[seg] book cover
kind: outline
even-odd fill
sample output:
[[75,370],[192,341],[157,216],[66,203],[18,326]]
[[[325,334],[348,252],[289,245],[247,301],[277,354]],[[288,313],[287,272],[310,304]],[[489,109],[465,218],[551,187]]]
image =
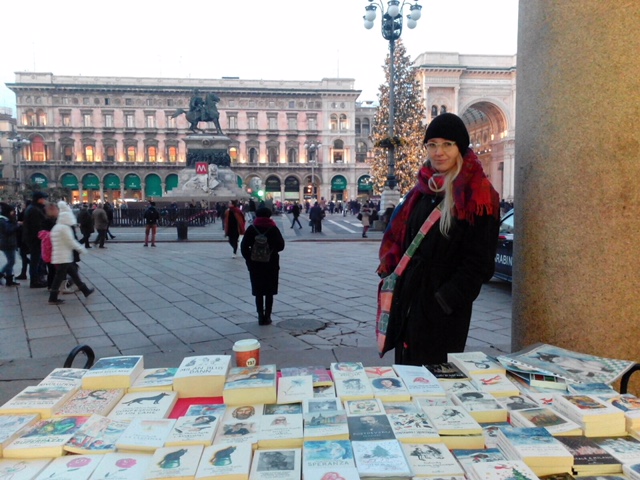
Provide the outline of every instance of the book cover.
[[500,404],[509,411],[520,410],[532,409],[539,408],[539,404],[525,396],[519,395],[513,395],[508,397],[499,399]]
[[422,409],[417,403],[411,402],[383,402],[384,413],[388,414],[401,414],[422,413]]
[[425,396],[445,396],[445,391],[436,377],[423,366],[401,365],[394,364],[393,367],[397,374],[402,380],[412,397]]
[[129,421],[119,421],[109,419],[101,415],[95,414],[88,418],[88,419],[64,446],[65,451],[78,454],[105,454],[116,450],[116,442],[120,437],[129,424]]
[[197,480],[247,480],[249,476],[253,451],[251,445],[247,444],[224,445],[213,445],[204,449],[195,478]]
[[184,416],[177,419],[165,441],[165,446],[201,445],[209,447],[212,443],[220,420],[220,416],[210,415],[200,415],[198,416]]
[[82,383],[82,378],[87,371],[87,369],[71,368],[56,368],[39,383],[38,386],[68,386],[80,388]]
[[48,478],[63,480],[85,480],[89,478],[100,462],[103,457],[92,455],[75,455],[56,458],[44,468],[37,478],[43,480]]
[[298,448],[302,447],[303,437],[303,419],[302,414],[283,414],[279,415],[263,415],[260,421],[258,437],[258,448]]
[[414,477],[440,477],[449,479],[454,478],[464,478],[464,470],[450,451],[444,444],[431,444],[427,445],[420,443],[409,443],[401,445],[404,451],[409,464],[413,473]]
[[377,378],[390,377],[398,377],[392,367],[366,367],[366,365],[364,369],[368,378],[373,379]]
[[144,419],[160,419],[168,417],[176,402],[178,397],[177,392],[166,392],[146,392],[128,393],[118,402],[108,415],[109,418],[121,420]]
[[144,476],[152,457],[152,454],[132,453],[123,453],[117,452],[115,453],[109,453],[105,455],[91,476],[91,480],[144,480]]
[[640,399],[634,395],[630,394],[620,394],[613,396],[607,396],[607,398],[598,397],[603,402],[616,408],[623,412],[625,417],[628,428],[636,428],[640,426]]
[[326,368],[321,366],[311,366],[309,367],[285,367],[281,368],[281,373],[282,377],[311,375],[313,379],[313,387],[322,386],[331,386],[333,383],[331,376]]
[[411,400],[411,395],[400,378],[392,377],[381,377],[370,379],[374,395],[374,396],[384,402],[407,402]]
[[567,389],[568,393],[573,394],[580,394],[604,396],[614,396],[619,394],[611,386],[605,383],[599,382],[595,383],[587,383],[579,384],[571,383],[567,385]]
[[511,382],[505,374],[495,373],[491,374],[470,374],[471,381],[472,381],[480,391],[489,393],[496,397],[506,397],[514,395],[519,395],[520,391],[515,384]]
[[0,407],[0,414],[39,414],[42,419],[50,418],[55,410],[59,409],[73,394],[78,388],[74,386],[28,386]]
[[153,419],[135,418],[129,424],[116,442],[118,451],[151,452],[163,446],[174,425],[177,420],[171,419]]
[[210,415],[221,418],[225,415],[226,411],[226,405],[222,404],[194,404],[189,406],[184,415],[185,416],[193,416]]
[[515,460],[505,460],[494,462],[482,462],[474,464],[470,467],[471,475],[475,480],[539,480],[535,474],[523,461]]
[[305,440],[349,440],[349,430],[346,413],[342,410],[335,410],[333,411],[316,411],[303,414],[304,436]]
[[173,385],[173,390],[179,392],[181,398],[204,397],[218,397],[222,395],[225,379],[229,371],[231,357],[228,355],[204,355],[202,356],[193,356],[184,358],[174,376]]
[[576,352],[546,344],[535,344],[521,351],[506,355],[499,356],[498,360],[504,365],[527,371],[556,376],[575,383],[587,383],[600,382],[610,384],[625,373],[635,363],[631,361],[613,359]]
[[144,369],[141,374],[137,377],[129,388],[127,393],[150,391],[169,391],[173,390],[173,379],[178,369],[176,368],[151,368],[147,369]]
[[557,412],[547,407],[540,407],[538,408],[512,411],[510,415],[511,424],[516,427],[537,427],[544,428],[553,435],[582,435],[582,428],[576,423],[563,416]]
[[303,410],[302,403],[292,403],[290,404],[265,404],[263,407],[263,415],[270,415],[293,414],[302,414]]
[[228,405],[238,405],[248,403],[276,403],[277,398],[276,383],[276,365],[262,365],[253,367],[235,367],[230,369],[223,390],[224,403]]
[[334,381],[338,378],[350,378],[355,376],[360,377],[366,377],[364,366],[361,362],[335,362],[330,364],[330,371]]
[[444,363],[425,365],[424,366],[428,370],[441,382],[461,380],[469,380],[466,374],[461,371],[456,365],[450,362],[444,362]]
[[382,440],[378,441],[352,441],[352,447],[357,469],[361,478],[374,477],[411,477],[411,471],[399,442],[395,440]]
[[314,398],[332,398],[336,397],[335,387],[334,387],[333,382],[331,385],[313,386]]
[[37,414],[28,414],[26,415],[0,415],[0,457],[2,457],[2,451],[7,445],[30,429],[41,417]]
[[498,446],[510,459],[521,459],[536,472],[536,467],[553,467],[558,469],[552,473],[569,472],[573,463],[573,457],[564,445],[543,428],[522,428],[506,427],[498,430]]
[[443,382],[442,386],[445,391],[446,395],[451,395],[464,393],[469,392],[474,392],[478,391],[475,385],[469,380],[456,380],[458,381],[447,382]]
[[257,444],[259,427],[258,419],[252,419],[254,420],[240,421],[224,421],[219,425],[218,430],[214,439],[214,445],[250,444],[249,445]]
[[329,411],[342,410],[343,408],[342,404],[337,398],[323,399],[316,398],[312,399],[307,399],[303,401],[302,405],[302,409],[303,413],[313,413],[325,411]]
[[117,356],[115,357],[107,357],[99,359],[85,374],[82,378],[82,388],[88,390],[104,389],[129,388],[138,375],[144,370],[144,363],[143,356]]
[[622,464],[630,464],[640,463],[640,442],[634,438],[627,436],[625,437],[603,437],[593,438],[593,440],[597,445],[617,459]]
[[99,390],[87,390],[81,389],[76,392],[58,409],[53,412],[53,416],[88,416],[95,414],[106,416],[124,395],[125,389]]
[[437,431],[424,413],[410,413],[408,414],[391,414],[387,415],[394,434],[397,440],[403,443],[436,443],[443,442]]
[[466,472],[470,472],[471,466],[478,463],[503,461],[506,460],[505,456],[499,449],[494,447],[495,448],[477,449],[458,449],[452,450],[452,453],[465,471]]
[[431,407],[426,407],[423,409],[429,419],[440,435],[482,435],[482,429],[478,422],[463,408],[458,406],[435,406]]
[[305,441],[303,449],[302,466],[303,475],[305,479],[310,475],[312,471],[342,471],[355,469],[355,462],[352,449],[351,444],[348,440],[335,440],[333,441]]
[[374,397],[372,388],[369,380],[364,373],[360,376],[344,377],[336,378],[334,384],[337,396],[343,401],[352,400],[358,400],[371,399]]
[[185,447],[163,447],[155,451],[147,469],[145,480],[152,480],[169,478],[174,479],[187,479],[195,477],[204,446],[187,446]]
[[40,472],[53,460],[51,459],[28,459],[24,460],[10,459],[4,459],[0,458],[0,479],[5,480],[34,480]]
[[259,450],[254,453],[250,476],[250,480],[265,480],[269,479],[290,480],[299,480],[301,477],[301,448],[294,449],[283,449]]
[[452,363],[468,376],[472,374],[483,374],[498,373],[505,374],[506,372],[505,367],[503,366],[491,357],[481,352],[462,352],[458,353],[448,353],[448,362]]
[[483,435],[485,442],[486,448],[494,448],[497,446],[498,436],[498,432],[500,429],[512,425],[508,422],[492,422],[488,423],[480,423],[483,430]]
[[46,419],[38,422],[23,435],[12,442],[3,450],[3,456],[7,458],[50,458],[62,456],[65,453],[63,447],[86,421],[89,417],[62,417],[58,418]]
[[574,456],[574,470],[580,470],[584,467],[593,466],[602,466],[607,465],[612,468],[607,472],[601,473],[615,473],[621,471],[621,463],[605,450],[592,440],[584,436],[555,436],[567,449]]
[[227,423],[231,422],[250,421],[259,421],[264,408],[264,404],[244,404],[246,405],[232,406],[228,407],[223,418],[223,422]]
[[383,404],[380,399],[370,399],[366,400],[350,400],[344,401],[344,408],[348,416],[375,415],[385,414],[385,410]]
[[395,439],[394,432],[386,415],[365,415],[361,416],[346,417],[349,429],[349,436],[351,441],[374,441]]
[[304,399],[313,399],[313,379],[311,375],[304,376],[289,376],[280,378],[277,383],[277,404],[289,404],[302,402]]
[[630,479],[634,480],[638,480],[640,477],[640,463],[635,463],[633,464],[629,464],[623,465],[623,470],[624,474],[628,476]]
[[507,422],[507,410],[503,408],[491,394],[482,392],[467,392],[454,395],[451,397],[454,403],[463,407],[467,410],[476,421],[481,422]]
[[454,405],[453,401],[449,397],[416,397],[415,402],[421,411],[424,411],[425,408],[435,406],[441,406]]

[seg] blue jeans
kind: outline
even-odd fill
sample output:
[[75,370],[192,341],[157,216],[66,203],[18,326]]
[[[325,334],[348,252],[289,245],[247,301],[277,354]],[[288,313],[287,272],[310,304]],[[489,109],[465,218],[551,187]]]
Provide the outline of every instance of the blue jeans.
[[15,249],[9,250],[2,250],[7,259],[7,264],[5,265],[0,273],[7,276],[13,276],[13,268],[15,263],[15,259],[16,253]]

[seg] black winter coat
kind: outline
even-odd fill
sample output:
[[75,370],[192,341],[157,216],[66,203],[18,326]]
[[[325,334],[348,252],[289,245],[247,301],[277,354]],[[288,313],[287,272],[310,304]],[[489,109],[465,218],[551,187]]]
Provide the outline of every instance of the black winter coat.
[[[479,294],[482,284],[493,276],[499,224],[498,219],[489,215],[477,216],[472,224],[466,221],[455,220],[449,232],[449,238],[445,238],[440,231],[438,222],[433,226],[412,258],[404,273],[396,285],[388,333],[396,344],[396,363],[419,365],[447,362],[447,353],[464,351],[470,323],[473,302]],[[411,242],[427,217],[440,201],[439,197],[425,195],[418,202],[410,215],[405,243],[405,250]]]
[[[249,272],[253,296],[274,295],[278,294],[279,270],[279,252],[283,250],[285,246],[285,242],[280,231],[276,225],[268,228],[252,226],[247,228],[240,246],[242,255],[246,262]],[[258,232],[265,233],[272,253],[269,262],[255,262],[251,261],[251,250]]]
[[17,240],[17,232],[19,228],[18,224],[14,221],[12,221],[8,218],[0,215],[0,250],[7,251],[16,250],[18,245]]

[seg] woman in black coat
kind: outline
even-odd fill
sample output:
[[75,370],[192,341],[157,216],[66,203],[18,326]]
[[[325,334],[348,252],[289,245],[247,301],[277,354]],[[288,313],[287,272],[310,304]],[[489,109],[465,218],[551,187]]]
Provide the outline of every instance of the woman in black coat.
[[[273,303],[273,296],[278,293],[279,260],[279,252],[285,248],[285,242],[280,231],[271,217],[271,210],[264,207],[256,210],[256,218],[251,226],[246,229],[241,245],[241,253],[245,260],[249,271],[252,290],[252,294],[256,297],[255,301],[260,325],[268,325],[272,323],[271,318]],[[251,257],[256,237],[260,234],[265,234],[271,253],[268,262],[253,261]]]

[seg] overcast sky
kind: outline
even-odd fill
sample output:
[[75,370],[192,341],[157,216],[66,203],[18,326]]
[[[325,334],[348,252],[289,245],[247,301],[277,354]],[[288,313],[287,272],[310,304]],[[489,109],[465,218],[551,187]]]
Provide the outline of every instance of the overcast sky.
[[[326,77],[355,78],[355,87],[363,92],[358,100],[377,100],[378,88],[384,77],[382,66],[388,50],[388,42],[381,37],[379,12],[373,30],[364,30],[362,17],[368,0],[195,0],[180,2],[162,2],[143,0],[98,0],[91,2],[72,0],[18,2],[11,0],[1,6],[4,45],[0,59],[0,106],[15,107],[15,95],[3,85],[15,81],[15,71],[51,72],[57,75],[82,75],[189,78],[219,78],[223,76],[236,76],[247,79],[319,80]],[[518,0],[420,0],[423,15],[414,31],[404,27],[402,38],[413,61],[422,52],[455,52],[463,54],[489,54],[512,55],[517,53],[517,20]]]

